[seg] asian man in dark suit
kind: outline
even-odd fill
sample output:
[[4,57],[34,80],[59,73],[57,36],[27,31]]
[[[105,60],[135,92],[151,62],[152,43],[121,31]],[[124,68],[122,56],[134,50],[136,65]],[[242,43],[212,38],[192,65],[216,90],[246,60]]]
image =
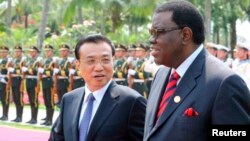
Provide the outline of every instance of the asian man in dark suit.
[[250,125],[250,93],[244,81],[216,58],[211,55],[204,49],[203,44],[205,36],[204,33],[204,26],[202,16],[192,4],[186,1],[171,1],[158,7],[153,15],[150,41],[152,46],[152,55],[156,58],[153,60],[157,63],[166,66],[159,69],[154,78],[147,104],[144,135],[144,141],[207,141],[212,133],[211,128],[215,125]]
[[76,63],[86,83],[84,87],[79,88],[67,93],[63,98],[61,104],[61,110],[58,118],[52,128],[49,141],[119,141],[139,141],[143,140],[144,123],[146,104],[146,100],[135,91],[127,87],[116,84],[112,79],[113,71],[113,62],[112,58],[114,55],[114,48],[109,39],[101,35],[92,35],[83,39],[78,42],[75,49]]

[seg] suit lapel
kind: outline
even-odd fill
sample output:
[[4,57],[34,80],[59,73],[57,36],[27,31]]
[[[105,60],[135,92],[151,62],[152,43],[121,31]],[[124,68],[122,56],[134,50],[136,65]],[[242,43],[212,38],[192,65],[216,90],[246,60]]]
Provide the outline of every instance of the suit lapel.
[[[204,58],[205,53],[204,48],[191,65],[187,71],[184,75],[182,79],[177,87],[175,92],[171,98],[168,104],[168,106],[163,113],[152,132],[155,130],[165,122],[176,109],[185,99],[192,91],[195,87],[197,83],[196,82],[197,77],[199,77],[200,76],[202,72],[202,68],[204,63]],[[177,95],[178,96],[181,98],[179,102],[175,102],[174,99]]]
[[79,129],[78,131],[79,125],[79,120],[82,107],[84,97],[85,93],[84,90],[84,86],[83,88],[76,92],[75,96],[72,99],[72,103],[74,100],[74,103],[72,107],[71,113],[72,115],[72,129],[73,139],[71,140],[76,141],[77,141],[79,136]]
[[164,68],[160,70],[158,71],[160,71],[157,78],[154,81],[153,88],[155,89],[151,89],[151,92],[149,92],[153,95],[149,95],[154,97],[149,100],[151,100],[154,102],[149,102],[153,104],[149,106],[148,107],[148,111],[150,111],[148,116],[150,116],[149,121],[149,130],[151,130],[155,124],[156,117],[158,109],[159,102],[161,101],[161,96],[162,98],[163,91],[165,91],[165,87],[170,73],[170,69],[168,68]]
[[109,87],[105,93],[105,94],[101,102],[90,126],[88,135],[87,140],[93,140],[94,137],[97,132],[101,127],[106,120],[115,108],[118,102],[117,96],[118,98],[119,96],[119,94],[114,92],[116,91],[114,90],[117,85],[115,82],[111,82],[110,86]]

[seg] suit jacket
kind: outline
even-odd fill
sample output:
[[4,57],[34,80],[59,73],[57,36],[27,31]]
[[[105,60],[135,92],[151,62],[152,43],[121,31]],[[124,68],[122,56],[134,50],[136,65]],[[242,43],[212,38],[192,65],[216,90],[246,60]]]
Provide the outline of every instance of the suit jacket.
[[[164,140],[173,141],[206,141],[211,134],[212,133],[211,126],[215,124],[250,124],[250,93],[244,81],[216,58],[210,55],[203,49],[188,69],[180,81],[175,92],[171,98],[166,109],[156,123],[155,118],[160,100],[165,89],[170,73],[170,68],[163,67],[159,69],[155,77],[151,88],[150,95],[147,103],[145,124],[144,137],[144,141],[166,141]],[[196,113],[189,117],[186,112],[190,108]]]
[[[124,86],[118,85],[113,81],[108,88],[91,123],[88,134],[87,141],[142,141],[143,139],[145,113],[146,107],[146,101],[140,94],[133,90],[129,88]],[[62,101],[60,114],[57,120],[54,124],[52,128],[50,137],[49,141],[78,141],[79,134],[78,130],[79,128],[79,118],[84,96],[84,87],[81,87],[72,91],[68,93],[63,96]]]

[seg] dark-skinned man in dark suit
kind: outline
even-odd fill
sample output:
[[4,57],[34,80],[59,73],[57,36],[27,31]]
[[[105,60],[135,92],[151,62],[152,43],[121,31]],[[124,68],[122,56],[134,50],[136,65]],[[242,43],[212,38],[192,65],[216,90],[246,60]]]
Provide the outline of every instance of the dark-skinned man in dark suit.
[[250,125],[250,96],[249,91],[244,81],[236,74],[216,58],[208,53],[203,46],[205,35],[204,25],[202,17],[197,8],[187,1],[182,1],[178,0],[169,2],[159,6],[156,10],[153,16],[150,41],[152,45],[152,53],[155,63],[166,66],[160,68],[156,74],[153,81],[147,105],[145,125],[144,141],[207,141],[212,136],[212,132],[211,128],[216,125]]

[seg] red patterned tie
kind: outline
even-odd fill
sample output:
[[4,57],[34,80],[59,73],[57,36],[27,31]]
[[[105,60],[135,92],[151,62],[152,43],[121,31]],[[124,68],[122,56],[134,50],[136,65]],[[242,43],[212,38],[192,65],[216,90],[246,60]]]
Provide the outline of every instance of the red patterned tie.
[[162,114],[165,109],[166,108],[170,98],[172,96],[176,89],[177,82],[180,77],[176,71],[172,74],[171,75],[169,81],[167,84],[164,94],[161,100],[160,104],[158,108],[157,117],[156,122]]

